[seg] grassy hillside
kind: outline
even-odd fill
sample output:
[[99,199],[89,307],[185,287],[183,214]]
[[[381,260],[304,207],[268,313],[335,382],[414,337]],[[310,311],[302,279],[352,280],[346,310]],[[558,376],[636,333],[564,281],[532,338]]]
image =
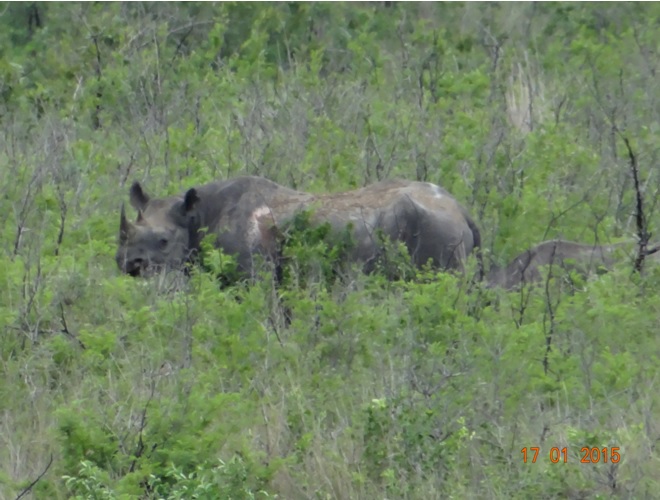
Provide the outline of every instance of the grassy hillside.
[[[340,191],[394,176],[440,183],[468,207],[481,229],[487,262],[501,264],[535,243],[556,237],[597,244],[634,239],[636,228],[631,153],[639,167],[649,230],[658,232],[657,198],[660,185],[660,6],[656,3],[565,4],[433,3],[94,3],[5,3],[0,9],[0,225],[0,498],[243,498],[652,498],[658,490],[660,419],[657,367],[660,355],[660,269],[633,275],[630,261],[598,279],[554,279],[535,289],[508,293],[472,287],[463,277],[420,272],[415,280],[390,282],[378,274],[329,283],[306,258],[319,249],[293,248],[295,262],[285,288],[275,290],[270,277],[221,289],[211,273],[197,272],[185,283],[172,276],[146,281],[119,275],[115,262],[120,207],[135,179],[156,195],[177,193],[193,185],[243,174],[262,175],[291,187],[316,192]],[[223,256],[214,253],[211,267],[223,266]],[[292,322],[283,321],[282,305],[290,310]]]

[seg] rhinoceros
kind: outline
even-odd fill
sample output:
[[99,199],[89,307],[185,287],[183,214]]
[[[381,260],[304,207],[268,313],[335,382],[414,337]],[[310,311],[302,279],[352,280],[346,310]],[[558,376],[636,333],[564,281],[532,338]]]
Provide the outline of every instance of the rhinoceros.
[[137,181],[130,187],[130,203],[138,212],[136,223],[129,222],[122,204],[118,248],[115,259],[121,271],[133,276],[145,276],[165,268],[181,268],[199,248],[203,234],[213,234],[215,247],[236,256],[239,271],[246,276],[254,275],[256,254],[271,260],[279,256],[282,230],[302,211],[308,211],[311,225],[330,224],[330,236],[343,234],[349,230],[352,243],[346,258],[362,264],[365,270],[371,269],[382,252],[383,242],[389,240],[405,244],[414,264],[420,267],[428,262],[437,268],[462,270],[467,256],[480,246],[480,233],[468,213],[445,189],[431,183],[399,180],[382,181],[354,191],[317,195],[294,190],[260,177],[244,176],[191,188],[182,195],[163,198],[150,198]]
[[[628,243],[621,243],[609,245],[594,245],[584,244],[563,240],[549,240],[541,243],[525,251],[513,259],[511,263],[503,269],[493,265],[488,273],[487,280],[489,288],[496,286],[509,290],[515,289],[527,283],[538,283],[542,278],[541,268],[545,266],[555,266],[559,270],[577,271],[586,276],[594,272],[599,273],[608,271],[628,253],[632,250],[634,244]],[[649,247],[647,258],[654,261],[660,261],[659,247]]]

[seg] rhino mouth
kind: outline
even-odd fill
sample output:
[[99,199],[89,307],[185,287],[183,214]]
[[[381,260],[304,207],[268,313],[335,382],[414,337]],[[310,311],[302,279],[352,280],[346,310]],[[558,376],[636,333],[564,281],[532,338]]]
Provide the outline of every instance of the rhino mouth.
[[122,270],[126,274],[135,278],[149,278],[170,270],[176,269],[169,265],[165,264],[145,261],[141,259],[131,262],[126,262]]
[[120,265],[122,271],[132,277],[147,277],[154,274],[158,271],[158,266],[148,262],[143,259],[138,258],[133,260],[124,261],[122,266]]
[[135,268],[130,270],[129,271],[128,269],[127,274],[133,277],[140,277],[141,275],[141,269],[139,268]]

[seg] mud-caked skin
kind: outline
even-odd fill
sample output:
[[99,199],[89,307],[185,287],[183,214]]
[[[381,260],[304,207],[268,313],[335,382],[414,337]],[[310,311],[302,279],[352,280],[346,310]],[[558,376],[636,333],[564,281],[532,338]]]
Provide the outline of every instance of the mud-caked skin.
[[128,222],[122,205],[118,250],[115,258],[121,271],[134,276],[145,276],[164,268],[181,268],[198,249],[204,233],[215,236],[215,246],[225,253],[236,256],[240,271],[247,276],[254,274],[255,256],[259,255],[268,259],[277,259],[282,231],[301,210],[310,210],[312,224],[329,223],[332,235],[339,237],[349,228],[352,244],[347,259],[363,263],[366,271],[382,252],[382,236],[405,244],[415,265],[421,266],[429,262],[437,268],[462,270],[467,256],[481,245],[479,232],[467,212],[447,191],[431,183],[398,180],[384,181],[357,190],[335,194],[315,195],[286,188],[264,178],[247,176],[191,188],[184,195],[158,199],[151,199],[137,182],[130,188],[130,202],[138,213],[136,223]]
[[[594,245],[584,244],[563,240],[549,240],[541,243],[521,253],[505,268],[491,267],[487,278],[488,286],[513,290],[527,284],[539,283],[543,279],[542,269],[554,266],[559,270],[578,272],[584,276],[594,273],[600,273],[608,271],[618,262],[623,261],[630,252],[635,250],[634,243],[621,243],[610,245]],[[651,245],[647,257],[648,261],[660,262],[660,253],[655,245]]]

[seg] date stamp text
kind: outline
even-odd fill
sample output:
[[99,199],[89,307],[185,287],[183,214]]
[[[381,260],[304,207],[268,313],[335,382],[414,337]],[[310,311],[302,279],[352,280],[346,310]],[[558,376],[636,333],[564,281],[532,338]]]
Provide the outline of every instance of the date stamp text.
[[[595,447],[581,447],[580,452],[581,458],[579,463],[617,463],[621,461],[620,447],[605,447],[601,448]],[[548,453],[548,459],[553,463],[569,463],[568,447],[551,447]],[[524,463],[536,463],[541,451],[541,447],[524,447],[521,451]]]

